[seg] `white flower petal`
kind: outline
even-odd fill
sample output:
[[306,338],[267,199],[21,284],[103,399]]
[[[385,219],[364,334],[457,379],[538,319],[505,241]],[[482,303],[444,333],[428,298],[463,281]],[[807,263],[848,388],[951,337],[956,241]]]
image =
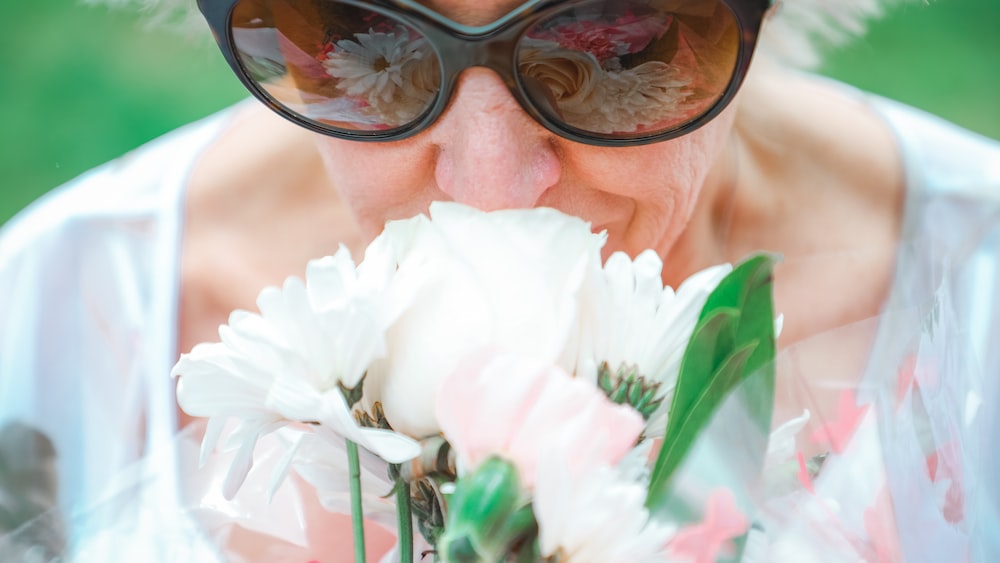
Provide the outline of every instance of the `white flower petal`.
[[401,266],[393,282],[412,289],[410,306],[387,334],[388,357],[370,373],[373,398],[382,401],[393,428],[413,436],[433,435],[440,431],[433,414],[434,399],[443,378],[453,371],[461,359],[487,346],[533,357],[550,364],[562,360],[567,344],[573,341],[578,310],[577,295],[587,276],[599,272],[602,235],[594,235],[586,223],[550,209],[510,210],[486,213],[459,204],[436,202],[430,205],[431,219],[423,218],[388,224],[383,234],[386,243],[393,248]]
[[212,417],[208,419],[205,432],[200,449],[199,458],[199,468],[204,468],[208,462],[210,456],[217,444],[225,426],[225,420],[220,417]]
[[288,473],[302,443],[303,434],[297,433],[292,442],[287,448],[285,453],[275,466],[272,471],[268,484],[266,492],[268,503],[272,501],[276,492],[287,476]]
[[788,461],[794,457],[796,450],[796,436],[810,420],[810,410],[804,410],[802,415],[786,422],[772,432],[769,439],[765,460],[765,467]]
[[572,470],[556,452],[541,460],[534,500],[534,508],[539,527],[539,545],[542,557],[552,557],[559,553],[561,561],[568,563],[646,562],[665,561],[665,546],[675,531],[673,527],[651,520],[645,506],[646,489],[645,484],[627,479],[616,469],[605,466],[581,475]]
[[662,261],[653,251],[644,251],[633,262],[623,253],[612,254],[604,266],[603,275],[589,288],[578,331],[580,341],[576,363],[577,375],[592,380],[597,375],[594,367],[606,362],[613,372],[623,365],[636,367],[647,380],[660,383],[660,396],[666,398],[672,391],[686,346],[707,297],[731,268],[727,265],[713,267],[697,273],[684,282],[676,293],[668,286],[663,286],[661,278]]
[[178,378],[178,403],[189,415],[210,417],[211,423],[202,454],[207,456],[218,436],[218,420],[235,416],[243,421],[227,442],[239,451],[225,483],[225,493],[231,496],[240,485],[251,467],[253,447],[258,437],[292,421],[331,424],[330,430],[345,435],[399,463],[419,453],[415,442],[387,431],[369,432],[358,427],[339,387],[355,388],[371,364],[385,354],[384,328],[392,322],[383,317],[380,303],[387,288],[391,266],[387,260],[367,270],[364,286],[346,249],[338,255],[311,263],[307,270],[308,282],[289,277],[281,288],[267,288],[258,295],[259,314],[237,311],[230,315],[230,324],[220,328],[221,343],[201,344],[180,359],[171,373]]
[[264,424],[253,425],[252,435],[243,440],[239,447],[236,455],[233,460],[223,483],[223,496],[228,500],[232,500],[239,488],[245,480],[247,475],[253,464],[253,453],[257,438]]

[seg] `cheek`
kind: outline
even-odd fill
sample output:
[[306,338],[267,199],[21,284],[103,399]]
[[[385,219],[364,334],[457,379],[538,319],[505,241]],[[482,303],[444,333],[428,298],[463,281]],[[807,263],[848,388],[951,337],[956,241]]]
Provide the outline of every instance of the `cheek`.
[[317,142],[329,178],[344,202],[350,209],[366,237],[370,240],[380,233],[386,221],[411,217],[424,211],[434,197],[428,186],[433,184],[433,153],[416,145],[405,141],[390,143],[366,143],[327,138],[321,138]]
[[732,130],[732,113],[727,111],[711,122],[691,134],[663,143],[662,147],[654,145],[646,147],[650,153],[643,156],[660,180],[650,185],[652,194],[666,192],[670,193],[675,201],[685,203],[684,208],[690,210],[693,206],[713,169],[720,163],[720,157],[726,146]]
[[601,179],[599,184],[592,184],[598,190],[612,196],[618,209],[616,225],[610,228],[608,250],[623,250],[633,255],[647,248],[653,248],[665,255],[689,225],[693,218],[706,182],[717,165],[724,164],[725,160],[720,158],[732,129],[732,114],[728,111],[693,133],[670,141],[629,149],[591,150],[574,158],[577,178]]
[[661,156],[653,159],[659,161],[658,171],[663,179],[660,189],[670,193],[677,206],[677,211],[685,222],[690,218],[706,183],[717,166],[724,165],[724,160],[720,159],[727,145],[732,129],[731,114],[727,112],[692,134],[674,140],[672,146],[666,147]]

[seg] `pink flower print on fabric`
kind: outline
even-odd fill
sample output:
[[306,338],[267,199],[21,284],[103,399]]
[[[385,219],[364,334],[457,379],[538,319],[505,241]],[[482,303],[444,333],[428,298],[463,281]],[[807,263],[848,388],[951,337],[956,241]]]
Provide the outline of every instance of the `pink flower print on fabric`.
[[899,369],[896,374],[896,398],[898,407],[909,393],[922,389],[930,391],[937,389],[940,379],[934,365],[926,361],[921,362],[914,353],[906,355],[899,364]]
[[520,471],[523,483],[530,489],[535,484],[539,457],[554,452],[569,452],[568,466],[583,472],[596,466],[617,464],[635,444],[645,424],[640,414],[630,407],[613,403],[595,386],[573,377],[560,368],[520,356],[484,353],[467,359],[444,381],[437,396],[436,413],[442,432],[458,455],[460,466],[470,470],[492,455],[498,455],[514,463]]
[[834,453],[842,453],[871,405],[857,406],[854,391],[846,390],[841,393],[836,417],[813,432],[809,437],[809,442],[817,444],[828,444]]
[[734,546],[732,540],[746,533],[749,528],[749,521],[738,509],[732,492],[727,489],[716,489],[709,497],[704,518],[701,523],[682,528],[668,544],[669,555],[694,563],[714,563],[720,555],[732,554]]
[[904,357],[899,366],[897,373],[897,407],[901,405],[907,395],[920,389],[927,391],[936,390],[939,383],[938,373],[933,365],[929,365],[925,362],[920,362],[916,355],[911,353]]
[[884,485],[877,495],[872,506],[865,510],[864,517],[864,526],[871,546],[874,551],[871,563],[899,563],[903,561],[902,552],[897,531],[892,503],[888,488]]
[[907,395],[913,389],[917,362],[916,355],[911,353],[906,356],[900,364],[897,373],[897,407],[900,406]]
[[959,448],[953,439],[943,445],[929,455],[926,460],[929,476],[934,483],[949,482],[941,508],[945,520],[953,524],[961,522],[964,518],[964,489],[962,477],[962,468]]
[[797,454],[797,460],[799,469],[797,475],[799,480],[803,487],[811,493],[815,494],[815,489],[813,480],[807,466],[803,451],[802,453],[800,450]]

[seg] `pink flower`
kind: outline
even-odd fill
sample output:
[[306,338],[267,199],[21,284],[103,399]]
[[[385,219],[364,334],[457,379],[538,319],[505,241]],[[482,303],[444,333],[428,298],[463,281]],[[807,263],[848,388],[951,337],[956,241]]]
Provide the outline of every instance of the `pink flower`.
[[643,427],[643,418],[631,407],[614,404],[595,386],[574,378],[560,368],[520,356],[484,353],[467,358],[443,383],[437,397],[436,413],[443,433],[457,452],[460,466],[470,470],[491,455],[498,455],[515,463],[526,486],[530,488],[535,484],[539,457],[553,451],[566,452],[568,466],[580,471],[600,465],[614,465],[633,447]]
[[600,62],[627,54],[636,53],[646,48],[650,42],[663,35],[672,23],[672,18],[668,15],[650,14],[639,16],[632,13],[627,13],[610,22],[600,18],[592,20],[580,19],[553,22],[543,29],[533,30],[529,35],[535,39],[553,41],[563,48],[591,54]]

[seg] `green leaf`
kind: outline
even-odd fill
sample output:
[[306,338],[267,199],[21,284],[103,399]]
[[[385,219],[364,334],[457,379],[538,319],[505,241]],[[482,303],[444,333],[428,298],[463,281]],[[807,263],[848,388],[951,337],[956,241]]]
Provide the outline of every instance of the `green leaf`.
[[[736,348],[751,340],[760,339],[760,345],[748,361],[746,367],[746,375],[752,374],[765,367],[772,366],[775,355],[774,316],[772,284],[773,270],[776,260],[775,256],[762,254],[753,257],[742,263],[722,281],[716,291],[709,296],[702,311],[701,320],[706,319],[714,311],[721,308],[735,308],[740,312],[735,332]],[[771,377],[767,378],[773,392],[773,369]],[[770,426],[770,416],[764,426]],[[770,405],[760,405],[766,407],[770,410]]]
[[702,387],[699,394],[693,397],[685,417],[678,417],[679,422],[672,430],[673,439],[664,443],[654,468],[646,504],[650,509],[657,510],[666,502],[669,495],[670,478],[680,465],[702,430],[707,424],[717,408],[741,379],[748,359],[756,347],[756,343],[751,343],[729,356],[723,364],[708,380],[708,384]]
[[[739,388],[754,416],[753,420],[765,433],[769,427],[773,408],[775,339],[772,288],[772,273],[775,259],[767,255],[759,255],[746,260],[725,277],[707,299],[684,355],[670,408],[663,444],[653,469],[646,504],[654,513],[671,504],[671,484],[673,476],[717,410],[734,389]],[[763,460],[763,450],[758,457]]]

